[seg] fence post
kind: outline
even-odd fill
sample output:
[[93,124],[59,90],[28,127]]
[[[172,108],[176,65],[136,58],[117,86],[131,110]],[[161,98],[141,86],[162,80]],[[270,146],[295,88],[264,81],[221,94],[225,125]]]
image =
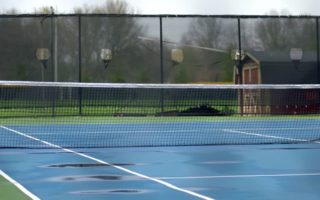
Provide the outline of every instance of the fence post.
[[[241,21],[240,17],[237,18],[238,30],[238,43],[239,57],[239,61],[237,63],[237,67],[239,78],[239,84],[243,85],[242,70],[243,70],[242,67],[242,52],[241,35]],[[240,89],[240,95],[239,93],[240,102],[239,100],[240,108],[240,115],[243,116],[243,89]]]
[[320,51],[319,53],[320,50],[319,41],[320,43],[319,38],[319,17],[316,17],[316,40],[317,48],[316,46],[317,50],[317,81],[318,85],[320,82],[320,56],[319,58],[320,54],[319,56]]
[[[82,22],[81,15],[80,13],[78,16],[78,49],[79,53],[78,58],[78,81],[81,82],[82,82],[82,52],[81,35],[81,26]],[[79,115],[82,115],[82,88],[78,88],[79,107]]]
[[[163,54],[163,29],[162,16],[159,16],[160,34],[160,83],[163,84],[164,82],[164,71]],[[160,103],[161,113],[165,112],[164,111],[164,98],[163,89],[161,89],[160,92]]]

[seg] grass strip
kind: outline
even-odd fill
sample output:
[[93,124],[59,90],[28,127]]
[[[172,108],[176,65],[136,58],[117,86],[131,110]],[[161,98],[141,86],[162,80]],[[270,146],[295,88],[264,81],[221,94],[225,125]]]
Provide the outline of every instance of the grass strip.
[[13,184],[0,175],[0,199],[6,200],[4,199],[11,200],[31,200],[31,198],[29,197],[20,190]]

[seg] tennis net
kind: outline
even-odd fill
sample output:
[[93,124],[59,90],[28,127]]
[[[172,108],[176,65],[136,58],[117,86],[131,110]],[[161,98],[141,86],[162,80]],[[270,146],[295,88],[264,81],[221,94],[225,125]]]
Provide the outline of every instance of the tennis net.
[[219,85],[197,84],[120,84],[25,82],[0,81],[0,148],[53,148],[57,146],[71,148],[88,148],[154,146],[216,145],[237,144],[269,144],[317,142],[320,137],[320,117],[319,113],[320,85]]

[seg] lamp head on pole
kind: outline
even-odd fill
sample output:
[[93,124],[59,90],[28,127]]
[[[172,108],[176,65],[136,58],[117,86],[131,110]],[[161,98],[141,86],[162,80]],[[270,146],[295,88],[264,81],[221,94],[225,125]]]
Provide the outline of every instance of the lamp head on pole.
[[183,50],[182,49],[174,48],[176,49],[172,49],[171,52],[171,59],[173,63],[173,65],[177,65],[183,62],[184,58]]
[[291,61],[292,59],[293,65],[295,68],[296,69],[298,70],[299,69],[300,61],[302,60],[303,54],[303,50],[299,48],[291,48],[289,54]]
[[245,56],[245,52],[243,50],[239,51],[240,50],[236,50],[232,51],[231,55],[233,60],[235,61],[239,61],[244,60]]
[[36,56],[37,60],[39,60],[42,64],[45,69],[47,68],[47,61],[49,60],[50,56],[50,50],[47,48],[38,48],[36,51]]
[[246,54],[243,50],[239,51],[241,50],[233,50],[231,53],[232,60],[234,60],[235,64],[235,72],[236,74],[235,81],[237,84],[241,84],[243,83],[242,78],[242,71],[243,69],[242,62],[245,58]]
[[112,58],[112,51],[109,49],[101,49],[100,54],[100,58],[103,62],[106,70],[106,67],[107,69],[109,63],[111,62]]
[[293,61],[300,62],[303,56],[303,50],[300,48],[291,48],[290,51],[289,56],[290,54],[290,59]]

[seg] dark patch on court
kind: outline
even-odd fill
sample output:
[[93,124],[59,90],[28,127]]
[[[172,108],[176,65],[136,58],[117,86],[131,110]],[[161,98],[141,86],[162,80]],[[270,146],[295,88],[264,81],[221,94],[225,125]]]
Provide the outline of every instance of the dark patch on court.
[[82,191],[70,192],[74,194],[89,195],[94,195],[111,194],[127,194],[131,195],[136,194],[145,193],[148,191],[146,190],[130,189],[114,189],[110,190],[90,190]]
[[73,182],[90,181],[122,181],[137,180],[140,178],[138,177],[132,176],[128,176],[110,175],[88,175],[84,176],[68,176],[56,177],[50,180],[53,180],[51,181],[66,182]]
[[69,168],[67,167],[74,168],[80,168],[97,167],[110,167],[112,165],[121,166],[131,166],[135,164],[129,163],[113,163],[110,165],[106,164],[98,163],[67,163],[65,164],[57,164],[49,165],[46,167],[55,168]]

